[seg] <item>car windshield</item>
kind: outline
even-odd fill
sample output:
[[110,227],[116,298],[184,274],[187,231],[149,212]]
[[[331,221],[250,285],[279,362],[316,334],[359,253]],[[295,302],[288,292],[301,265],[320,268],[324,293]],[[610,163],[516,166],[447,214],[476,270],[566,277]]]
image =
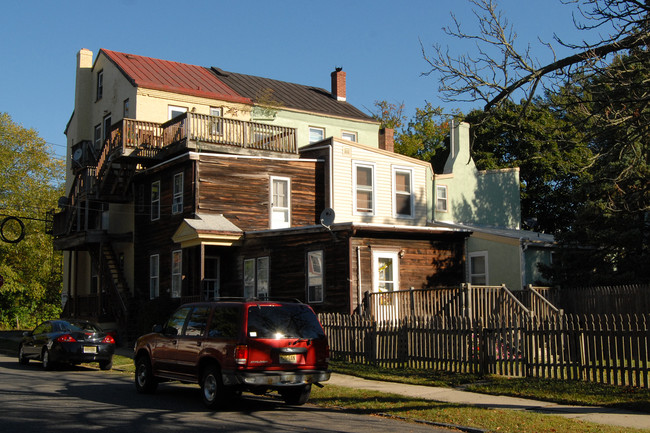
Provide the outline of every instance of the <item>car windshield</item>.
[[295,304],[297,305],[284,305],[280,306],[266,305],[258,305],[249,307],[248,312],[248,336],[254,338],[291,338],[314,339],[319,338],[324,336],[324,332],[313,311],[304,305]]

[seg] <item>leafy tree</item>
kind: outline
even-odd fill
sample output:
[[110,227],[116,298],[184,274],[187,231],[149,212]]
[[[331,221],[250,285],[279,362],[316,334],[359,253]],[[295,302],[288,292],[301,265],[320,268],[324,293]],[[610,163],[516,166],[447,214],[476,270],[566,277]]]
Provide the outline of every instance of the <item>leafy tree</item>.
[[415,116],[406,123],[407,117],[403,115],[404,104],[393,104],[386,101],[376,101],[375,105],[380,111],[373,113],[373,117],[381,122],[381,126],[395,129],[395,143],[394,152],[432,163],[434,172],[441,172],[449,152],[448,145],[448,139],[450,128],[449,121],[452,116],[444,114],[442,108],[433,106],[427,101],[424,108],[416,108]]
[[15,123],[7,113],[0,113],[0,221],[13,217],[5,223],[3,232],[7,240],[16,241],[22,229],[20,223],[24,226],[24,238],[18,242],[0,241],[0,274],[5,281],[0,290],[0,326],[31,326],[43,318],[56,316],[60,313],[61,267],[61,254],[53,251],[52,238],[46,234],[46,212],[56,207],[57,200],[63,193],[62,183],[64,172],[63,162],[55,158],[43,139],[32,129],[26,129]]
[[583,169],[592,162],[592,154],[585,142],[583,132],[567,119],[563,111],[555,109],[546,98],[537,98],[528,105],[524,100],[520,105],[507,101],[487,113],[480,110],[471,111],[465,119],[472,127],[473,158],[478,169],[484,170],[516,167],[520,168],[522,221],[525,228],[548,233],[555,233],[568,230],[573,224],[576,210],[574,191],[589,176]]

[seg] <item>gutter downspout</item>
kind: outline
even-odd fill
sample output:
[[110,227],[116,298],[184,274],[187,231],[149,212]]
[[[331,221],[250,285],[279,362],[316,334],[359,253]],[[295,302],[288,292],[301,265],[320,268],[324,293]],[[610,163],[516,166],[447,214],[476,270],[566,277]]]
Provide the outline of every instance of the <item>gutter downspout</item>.
[[357,255],[357,300],[358,306],[357,308],[360,313],[362,308],[361,279],[361,264],[360,251],[361,247],[357,245],[356,249]]

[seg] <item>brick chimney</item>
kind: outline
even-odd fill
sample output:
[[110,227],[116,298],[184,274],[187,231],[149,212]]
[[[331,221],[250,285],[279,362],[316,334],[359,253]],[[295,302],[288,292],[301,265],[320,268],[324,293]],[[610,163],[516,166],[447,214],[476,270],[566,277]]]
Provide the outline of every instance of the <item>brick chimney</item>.
[[342,71],[342,67],[337,67],[331,74],[331,92],[333,97],[340,101],[346,101],[346,72]]
[[394,129],[390,128],[381,128],[379,131],[379,148],[387,151],[394,152]]

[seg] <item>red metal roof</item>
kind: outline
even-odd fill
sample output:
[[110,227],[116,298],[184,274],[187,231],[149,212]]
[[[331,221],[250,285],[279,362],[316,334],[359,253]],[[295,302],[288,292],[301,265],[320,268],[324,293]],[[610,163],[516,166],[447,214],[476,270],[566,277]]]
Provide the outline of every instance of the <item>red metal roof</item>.
[[253,103],[250,99],[241,95],[220,80],[208,68],[176,62],[100,49],[100,53],[104,53],[126,76],[134,86],[213,99],[217,99],[248,104]]

